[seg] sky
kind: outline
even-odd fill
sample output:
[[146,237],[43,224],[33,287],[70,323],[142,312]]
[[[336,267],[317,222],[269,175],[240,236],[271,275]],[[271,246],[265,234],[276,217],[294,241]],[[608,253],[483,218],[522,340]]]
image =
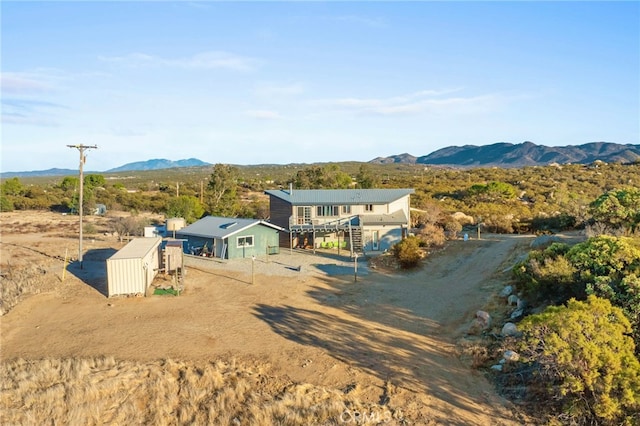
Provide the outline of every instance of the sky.
[[0,5],[1,29],[2,172],[78,167],[79,152],[66,145],[98,145],[98,149],[87,151],[86,170],[103,171],[131,162],[159,158],[174,160],[196,158],[206,162],[244,165],[360,161],[402,153],[422,156],[450,146],[532,142],[549,146],[577,145],[597,141],[638,144],[640,140],[640,2],[602,2],[383,2],[279,2],[149,1],[127,2],[15,2],[3,0]]

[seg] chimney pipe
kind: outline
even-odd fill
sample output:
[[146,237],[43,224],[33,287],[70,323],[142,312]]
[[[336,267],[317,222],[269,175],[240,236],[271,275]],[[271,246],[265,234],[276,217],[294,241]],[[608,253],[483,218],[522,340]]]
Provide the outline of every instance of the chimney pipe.
[[293,184],[291,181],[289,184],[289,194],[292,195],[293,193]]

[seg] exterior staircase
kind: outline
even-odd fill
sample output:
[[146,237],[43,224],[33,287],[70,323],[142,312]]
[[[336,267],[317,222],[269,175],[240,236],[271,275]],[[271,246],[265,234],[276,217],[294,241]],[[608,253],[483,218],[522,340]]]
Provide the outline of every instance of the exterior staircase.
[[352,258],[356,254],[360,256],[365,256],[364,248],[362,232],[361,226],[354,226],[350,224],[349,227],[349,233],[351,252]]

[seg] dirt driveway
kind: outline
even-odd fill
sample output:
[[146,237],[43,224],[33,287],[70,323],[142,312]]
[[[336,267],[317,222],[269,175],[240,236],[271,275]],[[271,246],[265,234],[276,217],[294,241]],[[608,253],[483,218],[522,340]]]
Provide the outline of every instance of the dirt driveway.
[[[51,291],[27,298],[1,319],[2,358],[84,357],[108,355],[127,360],[203,360],[227,356],[268,362],[274,374],[298,382],[344,389],[358,388],[362,399],[377,403],[392,403],[403,408],[406,418],[420,424],[519,424],[505,401],[498,397],[488,381],[459,360],[455,343],[474,315],[504,283],[506,273],[500,273],[531,242],[529,237],[490,235],[480,240],[454,241],[444,250],[431,256],[421,269],[408,273],[361,269],[356,283],[349,260],[309,254],[289,254],[285,251],[256,268],[254,285],[246,263],[224,264],[214,262],[188,270],[185,291],[180,297],[158,296],[143,298],[106,298],[99,287],[104,275],[104,260],[99,257],[113,251],[96,247],[96,256],[86,256],[83,271],[71,265],[66,279]],[[2,242],[20,241],[17,237],[5,234]],[[56,273],[56,264],[47,266],[54,274],[61,272],[61,261]],[[299,272],[290,266],[302,266]]]

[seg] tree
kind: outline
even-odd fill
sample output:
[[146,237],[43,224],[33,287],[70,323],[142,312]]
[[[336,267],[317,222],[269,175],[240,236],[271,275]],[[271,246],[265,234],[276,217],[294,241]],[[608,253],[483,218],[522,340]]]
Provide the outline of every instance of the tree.
[[130,217],[122,217],[114,219],[110,223],[110,229],[117,234],[120,242],[122,242],[124,237],[132,235],[139,234],[143,226],[142,222],[137,220],[133,217],[129,216]]
[[594,220],[604,223],[615,228],[622,228],[629,232],[634,232],[640,224],[640,189],[633,188],[627,189],[620,189],[607,192],[601,195],[594,201],[590,205],[590,211]]
[[360,165],[358,173],[356,177],[357,184],[359,188],[368,189],[374,188],[378,186],[380,182],[379,176],[373,173],[369,165],[364,164]]
[[98,187],[103,187],[106,183],[104,176],[96,174],[88,174],[84,176],[84,186],[92,189]]
[[312,166],[298,171],[294,179],[293,183],[296,188],[303,189],[340,189],[349,188],[352,183],[352,179],[350,175],[340,170],[339,166],[335,164],[330,164],[323,167],[319,166]]
[[619,308],[612,306],[608,300],[590,296],[584,303],[572,299],[564,306],[551,306],[540,314],[528,316],[518,325],[524,336],[520,349],[525,359],[534,370],[529,387],[531,397],[548,402],[544,405],[559,414],[572,417],[572,423],[621,424],[625,421],[631,423],[640,420],[637,416],[640,409],[640,363],[634,355],[634,344],[629,335],[631,331],[630,323]]
[[209,179],[207,195],[207,203],[210,214],[221,216],[234,216],[238,210],[237,184],[239,177],[239,170],[235,167],[223,164],[216,164]]
[[165,213],[166,217],[183,217],[187,223],[192,223],[201,218],[204,213],[204,208],[198,199],[192,196],[185,195],[172,198],[168,201]]
[[19,196],[23,194],[24,188],[20,181],[16,176],[12,178],[8,179],[2,184],[1,189],[2,194],[6,196]]
[[476,184],[471,186],[468,190],[468,194],[473,197],[477,198],[478,201],[485,202],[497,202],[512,199],[516,197],[516,189],[511,185],[507,183],[495,181],[493,181],[487,184]]
[[79,178],[77,177],[70,177],[68,176],[63,178],[62,182],[60,184],[60,188],[64,191],[71,191],[75,190],[80,187],[79,186]]

